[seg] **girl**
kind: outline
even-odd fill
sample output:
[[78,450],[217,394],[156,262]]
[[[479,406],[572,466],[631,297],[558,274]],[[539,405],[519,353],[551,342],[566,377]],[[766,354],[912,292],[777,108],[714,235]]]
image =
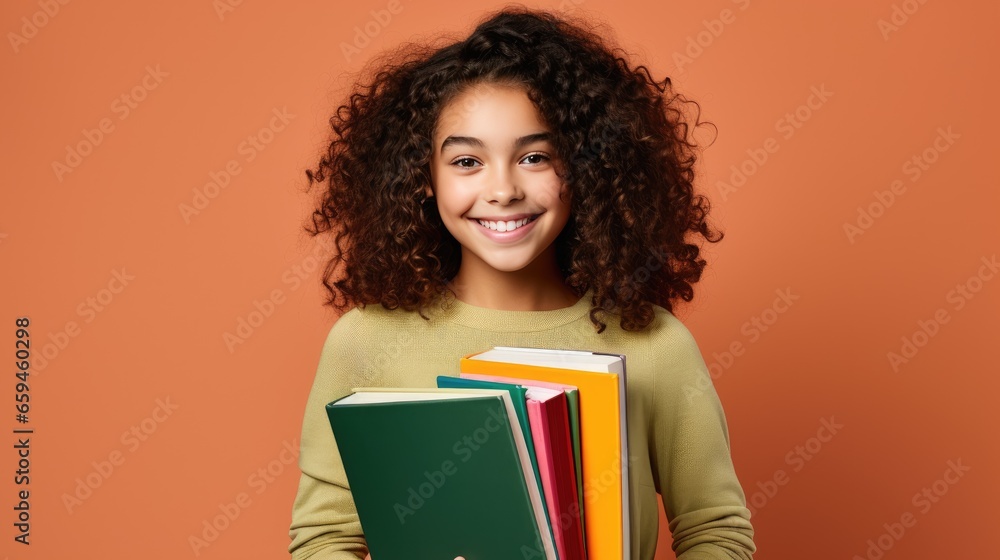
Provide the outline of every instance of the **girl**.
[[629,362],[628,421],[632,559],[653,559],[658,531],[657,492],[662,497],[679,559],[751,558],[755,548],[749,511],[731,461],[726,420],[697,345],[688,330],[671,312],[674,300],[690,301],[705,265],[696,242],[722,239],[707,223],[708,201],[693,192],[694,147],[668,79],[654,82],[645,66],[631,67],[623,53],[586,27],[545,12],[510,7],[481,22],[467,39],[440,47],[407,45],[375,62],[368,85],[360,85],[330,121],[335,136],[309,180],[326,184],[308,231],[332,236],[336,252],[323,273],[330,304],[343,313],[328,334],[306,408],[301,441],[301,478],[290,527],[292,558],[362,559],[368,551],[324,406],[359,386],[434,387],[437,374],[457,375],[461,356],[496,346],[535,346],[625,353]]

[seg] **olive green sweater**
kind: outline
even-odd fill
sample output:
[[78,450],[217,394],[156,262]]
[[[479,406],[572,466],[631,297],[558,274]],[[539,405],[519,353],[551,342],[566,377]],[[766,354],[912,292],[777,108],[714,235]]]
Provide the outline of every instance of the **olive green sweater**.
[[615,320],[603,319],[608,328],[598,335],[589,319],[590,292],[572,307],[545,311],[505,311],[473,306],[454,299],[425,313],[431,320],[423,320],[417,313],[374,306],[349,310],[334,324],[326,340],[305,409],[299,463],[302,473],[292,512],[289,549],[293,559],[352,560],[365,557],[367,550],[356,510],[324,406],[360,386],[435,387],[437,375],[458,375],[460,357],[497,346],[528,346],[624,353],[627,358],[628,437],[630,480],[629,488],[632,560],[654,559],[658,530],[657,492],[662,495],[674,542],[673,547],[679,559],[750,559],[755,549],[749,511],[732,463],[725,416],[698,348],[688,329],[668,311],[655,305],[655,320],[643,333],[622,331]]

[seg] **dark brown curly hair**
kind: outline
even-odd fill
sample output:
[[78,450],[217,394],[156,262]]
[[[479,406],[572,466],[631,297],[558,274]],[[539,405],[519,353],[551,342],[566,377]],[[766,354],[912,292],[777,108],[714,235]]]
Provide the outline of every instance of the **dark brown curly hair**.
[[717,243],[723,235],[708,226],[709,200],[693,191],[695,144],[689,140],[683,105],[694,102],[672,92],[670,79],[654,80],[645,66],[631,66],[624,51],[596,32],[594,23],[511,5],[483,19],[467,38],[441,46],[407,43],[372,60],[362,72],[348,100],[330,119],[334,136],[315,170],[305,171],[310,184],[327,182],[306,230],[314,236],[329,231],[334,237],[334,253],[322,275],[329,296],[327,303],[342,312],[354,305],[374,304],[424,313],[439,296],[454,295],[448,283],[460,269],[461,247],[445,227],[432,199],[425,198],[424,187],[430,184],[431,139],[442,107],[470,86],[484,82],[520,85],[554,133],[560,176],[571,189],[571,218],[555,241],[558,263],[567,285],[579,298],[593,288],[590,317],[599,333],[605,329],[601,314],[619,314],[622,330],[641,331],[654,319],[653,303],[672,311],[675,299],[689,300],[707,262],[699,256],[698,238]]

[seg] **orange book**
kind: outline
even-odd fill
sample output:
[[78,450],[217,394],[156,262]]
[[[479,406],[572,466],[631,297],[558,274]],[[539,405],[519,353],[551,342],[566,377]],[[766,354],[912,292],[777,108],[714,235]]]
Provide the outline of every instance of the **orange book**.
[[500,376],[577,386],[579,391],[585,526],[587,555],[589,560],[630,559],[629,524],[625,356],[582,351],[529,348],[497,347],[492,350],[467,355],[460,360],[460,372]]

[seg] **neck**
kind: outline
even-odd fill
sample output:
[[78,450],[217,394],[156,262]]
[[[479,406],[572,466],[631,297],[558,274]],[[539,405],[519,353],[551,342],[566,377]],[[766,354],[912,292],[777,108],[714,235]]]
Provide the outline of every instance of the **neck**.
[[450,286],[458,300],[473,306],[499,310],[522,311],[540,311],[567,308],[577,303],[579,299],[565,283],[556,263],[554,252],[550,251],[535,259],[530,265],[521,270],[509,272],[494,269],[488,264],[477,259],[464,259],[459,271],[453,279]]

